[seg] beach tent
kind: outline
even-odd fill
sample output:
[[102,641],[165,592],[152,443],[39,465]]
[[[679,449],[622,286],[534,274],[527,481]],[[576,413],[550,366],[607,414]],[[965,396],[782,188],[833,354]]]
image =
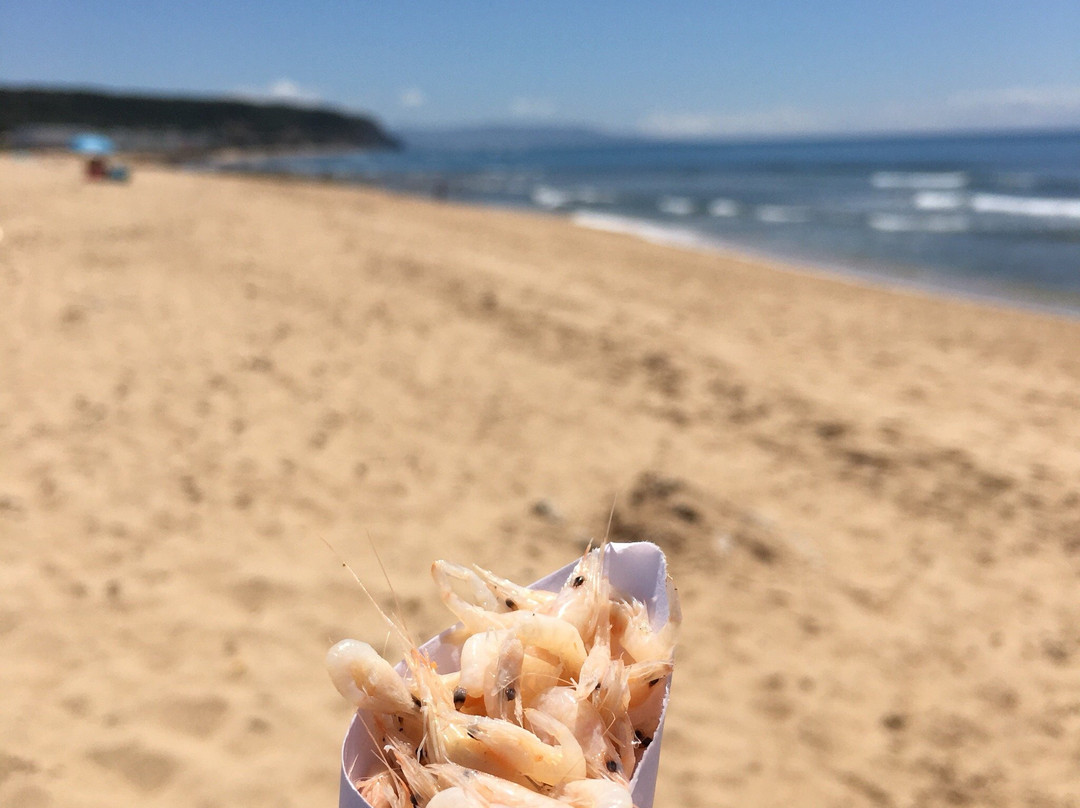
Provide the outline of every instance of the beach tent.
[[77,153],[92,156],[99,156],[111,154],[114,150],[113,140],[103,135],[92,133],[82,133],[73,137],[70,143],[71,149]]

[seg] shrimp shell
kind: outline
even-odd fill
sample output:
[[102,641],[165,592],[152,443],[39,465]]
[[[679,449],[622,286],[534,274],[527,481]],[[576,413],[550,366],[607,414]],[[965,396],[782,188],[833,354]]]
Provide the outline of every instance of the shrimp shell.
[[607,780],[582,780],[567,783],[560,787],[556,793],[556,797],[577,808],[633,808],[632,796],[628,788],[618,783]]
[[413,708],[413,700],[404,682],[391,665],[378,654],[369,644],[347,638],[334,645],[327,654],[326,664],[332,680],[339,692],[351,703],[360,708],[386,713],[407,712]]
[[[557,722],[544,724],[546,730],[556,733],[556,744],[546,744],[533,732],[505,721],[483,717],[473,717],[468,727],[468,735],[482,744],[496,759],[519,772],[523,776],[534,782],[550,785],[556,785],[568,780],[581,779],[585,776],[586,767],[581,748],[569,730],[562,724],[556,729]],[[527,717],[535,711],[526,711]]]

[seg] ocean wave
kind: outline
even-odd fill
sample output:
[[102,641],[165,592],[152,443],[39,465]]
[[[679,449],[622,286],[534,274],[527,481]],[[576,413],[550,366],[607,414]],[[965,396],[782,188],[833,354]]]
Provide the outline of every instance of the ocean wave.
[[550,210],[558,209],[567,205],[573,201],[573,196],[567,192],[549,186],[539,185],[532,189],[531,197],[532,201],[540,207]]
[[756,208],[755,215],[758,220],[771,224],[790,223],[800,223],[808,221],[808,216],[805,210],[794,207],[778,205],[764,205]]
[[968,180],[967,175],[961,171],[951,172],[875,172],[871,177],[871,183],[875,188],[886,189],[954,190],[966,187]]
[[718,198],[711,201],[707,208],[709,215],[716,217],[733,217],[739,214],[739,206],[735,201],[728,199]]
[[565,208],[573,204],[598,205],[615,203],[616,198],[613,193],[601,190],[591,185],[584,185],[571,189],[561,189],[541,184],[534,187],[529,195],[533,203],[540,207],[550,210]]
[[963,206],[967,200],[963,194],[952,191],[922,191],[914,195],[913,200],[914,207],[921,210],[954,210]]
[[1045,218],[1080,218],[1080,199],[1070,198],[1023,197],[995,194],[975,194],[971,200],[971,208],[978,213],[993,213],[1017,216],[1027,216]]
[[941,233],[962,232],[969,229],[970,223],[966,216],[957,214],[949,215],[941,215],[917,216],[888,213],[871,214],[867,221],[872,229],[882,232],[926,232]]
[[688,197],[674,196],[664,196],[657,202],[657,207],[660,212],[670,215],[681,216],[691,215],[695,210],[693,202]]
[[662,224],[649,220],[592,211],[577,211],[571,215],[571,221],[579,226],[600,231],[630,235],[651,243],[668,246],[693,247],[697,248],[710,246],[710,241],[701,234],[691,229]]

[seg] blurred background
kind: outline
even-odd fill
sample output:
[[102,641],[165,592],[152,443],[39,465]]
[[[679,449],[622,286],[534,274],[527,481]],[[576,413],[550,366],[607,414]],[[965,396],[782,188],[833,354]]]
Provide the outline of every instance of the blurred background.
[[1080,9],[1075,3],[914,2],[889,8],[851,2],[651,5],[295,4],[270,0],[257,6],[48,2],[0,7],[0,705],[0,805],[334,805],[342,737],[351,713],[322,670],[325,649],[347,635],[384,647],[387,632],[324,538],[421,638],[448,625],[427,570],[435,558],[477,563],[525,583],[564,565],[612,524],[612,539],[658,542],[684,595],[684,621],[656,805],[1073,805],[1079,768],[1080,382]]
[[[704,247],[727,246],[855,274],[875,274],[897,282],[1077,308],[1080,210],[1080,89],[1067,81],[1080,70],[1073,32],[1078,22],[1073,4],[1045,2],[1031,9],[986,3],[920,4],[889,10],[838,1],[808,10],[781,3],[719,9],[700,3],[661,13],[644,5],[586,10],[567,4],[532,11],[469,4],[450,14],[420,5],[407,10],[269,3],[257,13],[231,3],[196,12],[167,5],[134,15],[121,4],[42,3],[8,10],[1,77],[9,87],[90,88],[172,98],[172,108],[92,97],[6,97],[6,138],[13,145],[62,144],[88,122],[110,131],[120,147],[213,167],[360,181],[471,202],[556,211],[589,226]],[[183,107],[179,97],[256,102],[257,110]],[[398,149],[352,151],[348,145],[397,145]],[[365,120],[332,119],[330,110]]]

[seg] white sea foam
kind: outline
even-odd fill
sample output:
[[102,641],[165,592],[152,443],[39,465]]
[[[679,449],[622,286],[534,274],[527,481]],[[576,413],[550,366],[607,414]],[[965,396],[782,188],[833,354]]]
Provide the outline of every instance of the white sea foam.
[[589,205],[598,204],[612,204],[617,200],[613,193],[600,190],[593,186],[584,185],[571,189],[561,189],[541,184],[534,187],[530,195],[533,202],[540,207],[550,210],[565,208],[573,204],[578,203]]
[[534,203],[543,208],[551,210],[566,206],[572,201],[572,195],[564,191],[547,186],[539,185],[534,188],[532,192],[531,197]]
[[764,205],[756,208],[755,215],[759,221],[775,224],[807,222],[808,218],[806,211],[800,208],[778,205]]
[[670,246],[701,248],[715,245],[700,234],[690,229],[660,224],[648,220],[592,211],[576,211],[571,216],[571,220],[577,225],[591,229],[634,236],[651,243]]
[[710,215],[716,217],[733,217],[738,215],[739,207],[735,201],[729,199],[717,198],[710,202],[707,209]]
[[971,206],[974,211],[981,213],[992,213],[1019,216],[1026,216],[1046,218],[1080,218],[1080,199],[1068,198],[1023,197],[995,194],[977,194],[972,197]]
[[871,215],[868,219],[868,223],[871,228],[883,232],[932,232],[939,233],[962,232],[968,229],[970,224],[967,217],[961,214],[943,215],[908,215],[889,213],[878,213]]
[[964,172],[876,172],[871,177],[871,184],[876,188],[887,189],[955,190],[967,186],[968,177]]
[[659,200],[657,206],[659,211],[666,214],[678,216],[685,216],[694,213],[694,204],[689,198],[678,196],[665,196]]
[[913,200],[914,207],[921,210],[954,210],[963,206],[967,200],[963,194],[953,191],[920,191],[914,195]]

